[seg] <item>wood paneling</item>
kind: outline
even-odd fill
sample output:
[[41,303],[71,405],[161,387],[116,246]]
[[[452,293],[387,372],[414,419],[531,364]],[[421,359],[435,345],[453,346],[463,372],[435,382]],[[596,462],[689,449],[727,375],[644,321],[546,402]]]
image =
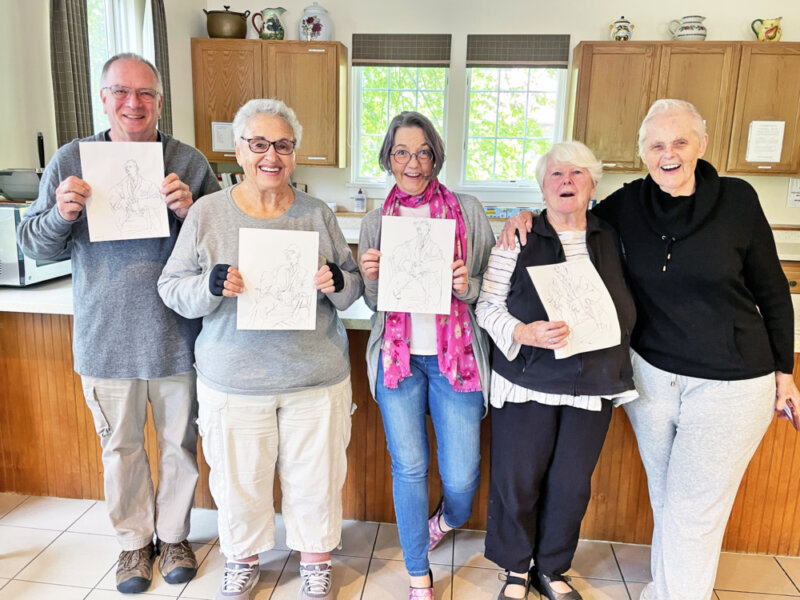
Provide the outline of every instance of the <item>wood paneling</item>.
[[[82,498],[102,498],[102,470],[99,442],[83,399],[79,377],[72,372],[71,337],[71,316],[0,313],[0,388],[3,394],[0,410],[0,491]],[[786,421],[773,421],[746,474],[736,500],[724,542],[724,550],[800,556],[800,438]],[[580,535],[585,538],[649,544],[652,524],[646,481],[632,429],[623,410],[615,410],[606,442],[593,477],[593,495]],[[350,331],[353,393],[358,408],[353,415],[353,426],[348,455],[348,473],[343,493],[345,518],[394,521],[390,464],[379,409],[369,394],[364,359],[368,331]],[[489,423],[486,418],[482,425],[481,483],[467,528],[484,528],[488,493]],[[207,485],[208,468],[201,454],[196,506],[214,507]],[[435,457],[430,468],[430,499],[431,509],[439,497],[441,487]],[[151,457],[155,455],[155,436],[148,422],[147,447]],[[795,372],[800,371],[800,354],[795,355]],[[429,430],[433,450],[436,445]]]

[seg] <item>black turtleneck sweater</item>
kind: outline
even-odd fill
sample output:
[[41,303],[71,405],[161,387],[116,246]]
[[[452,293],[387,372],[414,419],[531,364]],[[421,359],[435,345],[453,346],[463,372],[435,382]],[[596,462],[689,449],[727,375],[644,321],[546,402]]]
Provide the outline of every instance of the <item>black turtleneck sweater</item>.
[[776,370],[791,374],[793,367],[793,312],[788,283],[781,269],[772,233],[753,188],[743,180],[720,176],[709,163],[699,159],[696,171],[696,190],[692,196],[672,198],[662,192],[650,176],[626,184],[598,205],[593,212],[613,226],[620,236],[638,316],[631,343],[632,347],[649,362],[660,369],[683,375],[716,380],[739,380],[767,374]]

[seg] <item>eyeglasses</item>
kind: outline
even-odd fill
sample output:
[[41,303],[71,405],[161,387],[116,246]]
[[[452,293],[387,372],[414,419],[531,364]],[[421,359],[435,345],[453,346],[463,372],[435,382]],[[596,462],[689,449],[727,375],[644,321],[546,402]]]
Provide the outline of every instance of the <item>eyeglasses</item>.
[[112,85],[101,88],[105,90],[110,90],[115,99],[122,100],[128,98],[133,91],[139,100],[145,102],[154,102],[160,93],[157,90],[149,88],[144,88],[134,89],[126,86],[116,85]]
[[422,149],[415,153],[411,153],[404,149],[400,149],[390,154],[398,164],[408,164],[411,160],[415,156],[420,164],[426,164],[432,162],[434,157],[432,151],[427,149]]
[[297,142],[293,140],[281,139],[276,141],[272,141],[261,138],[245,138],[240,136],[242,140],[246,141],[250,149],[253,153],[260,154],[266,153],[271,145],[279,155],[289,155],[293,153]]

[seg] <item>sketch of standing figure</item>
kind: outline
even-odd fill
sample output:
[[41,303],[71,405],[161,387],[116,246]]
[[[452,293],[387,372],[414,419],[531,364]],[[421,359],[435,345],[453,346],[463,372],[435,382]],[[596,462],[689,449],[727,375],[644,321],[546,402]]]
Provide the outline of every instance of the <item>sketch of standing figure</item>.
[[301,253],[297,244],[289,244],[283,252],[287,262],[275,271],[267,270],[262,271],[258,284],[255,289],[255,300],[250,313],[251,323],[256,323],[267,328],[280,328],[307,319],[314,302],[313,293],[308,292],[308,284],[311,274],[299,264]]
[[158,226],[158,212],[163,209],[163,204],[159,186],[154,182],[144,179],[139,172],[139,166],[136,160],[131,159],[124,162],[125,177],[111,189],[110,203],[113,211],[115,223],[120,232],[149,231]]
[[431,236],[431,226],[428,219],[415,219],[416,234],[410,239],[398,246],[391,258],[395,277],[393,281],[392,292],[395,299],[399,301],[407,302],[409,306],[424,306],[430,298],[440,298],[442,285],[441,278],[442,270],[448,266],[441,247]]

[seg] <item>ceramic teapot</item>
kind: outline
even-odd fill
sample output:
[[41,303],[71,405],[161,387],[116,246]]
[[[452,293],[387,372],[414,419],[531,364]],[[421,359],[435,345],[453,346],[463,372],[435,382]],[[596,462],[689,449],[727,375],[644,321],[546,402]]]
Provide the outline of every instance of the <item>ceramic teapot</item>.
[[771,19],[755,19],[751,24],[751,28],[759,41],[769,41],[776,42],[781,39],[782,31],[780,25],[781,17]]
[[[253,14],[251,21],[256,31],[259,35],[261,39],[270,40],[284,40],[285,28],[283,23],[281,17],[287,10],[282,7],[266,8],[259,12]],[[261,19],[261,26],[256,24],[257,17]]]
[[611,39],[617,41],[627,41],[631,38],[634,25],[623,16],[621,18],[609,25]]
[[691,41],[701,41],[705,39],[707,35],[707,30],[702,22],[706,17],[695,15],[681,17],[680,21],[676,20],[672,20],[669,24],[668,28],[674,40]]
[[299,39],[309,41],[331,41],[333,38],[333,26],[327,10],[319,5],[315,0],[311,5],[305,8],[299,23]]

